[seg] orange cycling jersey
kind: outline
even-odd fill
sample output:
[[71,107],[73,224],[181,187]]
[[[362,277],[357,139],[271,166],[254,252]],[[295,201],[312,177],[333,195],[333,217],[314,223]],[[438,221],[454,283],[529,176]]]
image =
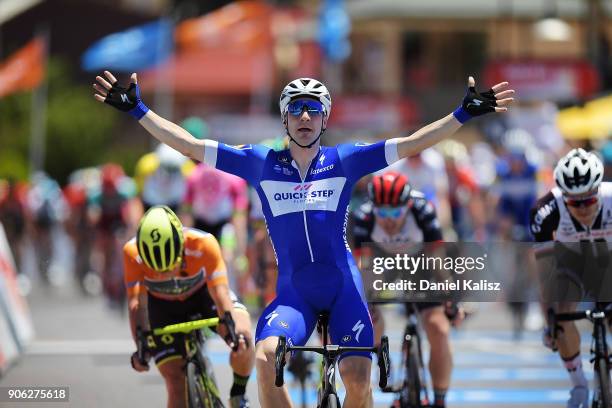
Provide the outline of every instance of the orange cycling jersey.
[[146,266],[142,261],[138,254],[135,237],[125,244],[123,249],[124,259],[124,279],[128,296],[132,297],[140,293],[141,287],[152,295],[156,297],[168,300],[183,300],[187,298],[204,285],[211,287],[222,284],[228,284],[226,269],[219,244],[213,235],[196,229],[184,228],[184,254],[181,268],[175,271],[160,273]]

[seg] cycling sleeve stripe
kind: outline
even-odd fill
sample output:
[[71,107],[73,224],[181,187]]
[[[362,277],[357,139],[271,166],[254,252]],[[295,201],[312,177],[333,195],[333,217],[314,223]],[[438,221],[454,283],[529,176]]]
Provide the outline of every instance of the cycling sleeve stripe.
[[216,168],[217,156],[218,147],[218,143],[219,142],[207,139],[205,140],[204,159],[204,163],[212,167]]
[[399,160],[398,148],[397,145],[400,139],[398,138],[394,138],[392,139],[388,139],[385,143],[385,158],[389,166]]

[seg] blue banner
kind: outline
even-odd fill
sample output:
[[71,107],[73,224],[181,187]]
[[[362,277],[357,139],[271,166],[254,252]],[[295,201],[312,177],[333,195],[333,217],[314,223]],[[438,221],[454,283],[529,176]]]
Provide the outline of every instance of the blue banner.
[[125,31],[108,35],[95,43],[86,50],[82,57],[82,68],[87,71],[97,71],[105,69],[121,72],[132,72],[152,67],[166,60],[172,52],[173,42],[173,29],[170,21],[163,19],[132,28]]

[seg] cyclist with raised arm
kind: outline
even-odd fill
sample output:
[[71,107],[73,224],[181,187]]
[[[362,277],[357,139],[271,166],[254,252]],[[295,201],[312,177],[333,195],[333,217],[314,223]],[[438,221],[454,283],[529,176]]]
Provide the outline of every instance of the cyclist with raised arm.
[[[210,234],[196,229],[184,228],[176,215],[167,206],[154,206],[142,217],[136,236],[124,245],[124,277],[128,294],[129,316],[132,335],[137,344],[137,327],[159,328],[168,325],[198,319],[217,317],[223,318],[226,312],[230,312],[235,323],[235,331],[239,339],[238,349],[230,353],[230,364],[233,370],[234,381],[230,393],[230,408],[249,408],[249,403],[245,395],[247,383],[254,364],[250,318],[245,306],[240,303],[229,287],[226,269],[217,240]],[[183,335],[165,335],[160,339],[155,339],[155,345],[152,349],[154,361],[165,381],[168,395],[168,407],[186,407],[184,344]],[[149,366],[140,364],[136,351],[131,358],[132,365],[136,371],[147,371]],[[216,328],[219,335],[226,336],[226,328],[222,324]]]
[[[349,201],[353,185],[362,177],[385,167],[401,158],[413,155],[452,134],[466,121],[473,117],[496,111],[505,111],[512,100],[512,90],[505,90],[507,83],[501,83],[481,95],[474,89],[474,79],[470,77],[468,91],[461,106],[454,112],[406,137],[400,137],[372,144],[353,143],[327,147],[320,146],[320,138],[325,130],[332,106],[330,93],[321,82],[308,78],[293,80],[283,90],[279,102],[282,121],[290,140],[289,149],[278,152],[260,145],[231,146],[211,140],[199,141],[179,126],[157,115],[146,107],[140,98],[136,74],[127,88],[120,85],[110,72],[104,71],[105,78],[97,77],[95,98],[133,115],[153,136],[188,156],[245,179],[256,188],[261,199],[268,228],[276,255],[278,267],[277,297],[266,309],[259,320],[256,335],[256,358],[260,402],[263,407],[290,407],[291,403],[287,389],[274,387],[275,351],[279,336],[286,336],[289,345],[303,345],[314,329],[318,313],[328,311],[331,341],[340,345],[373,347],[373,333],[360,275],[345,238]],[[370,407],[373,403],[370,383],[371,357],[369,353],[344,354],[340,364],[340,373],[346,388],[345,407]]]
[[[368,186],[369,200],[351,214],[350,222],[353,241],[353,255],[358,259],[363,256],[372,256],[374,252],[386,252],[384,247],[396,244],[431,242],[441,242],[443,238],[441,228],[433,204],[425,198],[424,194],[411,188],[407,178],[398,172],[391,171],[374,176]],[[450,322],[446,315],[444,305],[439,302],[418,302],[415,307],[419,312],[431,349],[429,365],[434,391],[434,408],[445,408],[446,393],[449,387],[452,368],[452,355],[449,342]],[[377,305],[371,304],[370,311],[374,325],[375,344],[379,343],[384,331],[384,319]],[[381,248],[363,245],[367,243],[382,244]],[[407,309],[411,314],[412,308]],[[461,317],[458,313],[454,317]]]
[[[554,171],[556,186],[550,192],[540,199],[530,213],[530,228],[536,242],[547,243],[612,242],[612,182],[602,182],[603,174],[603,164],[596,154],[581,149],[574,149],[560,159]],[[574,322],[560,322],[561,328],[556,343],[564,365],[568,372],[573,387],[567,404],[568,408],[588,407],[588,383],[583,370],[580,352],[580,336]],[[580,277],[589,272],[578,266],[572,267],[574,261],[578,262],[583,253],[576,253],[560,262],[562,267],[569,268]],[[571,312],[576,310],[577,302],[559,302],[557,312]],[[544,337],[545,345],[552,347],[551,328],[545,330]],[[567,245],[569,249],[581,249],[575,245]]]

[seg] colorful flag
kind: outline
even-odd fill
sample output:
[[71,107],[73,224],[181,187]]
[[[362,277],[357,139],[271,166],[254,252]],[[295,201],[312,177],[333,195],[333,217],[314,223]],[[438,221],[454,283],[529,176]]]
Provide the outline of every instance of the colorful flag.
[[131,72],[153,67],[164,61],[170,56],[173,46],[172,25],[168,20],[162,19],[157,21],[132,28],[125,31],[108,35],[92,45],[85,52],[82,58],[82,68],[88,71],[98,71],[104,69],[122,72]]
[[272,40],[270,28],[271,17],[273,10],[269,5],[260,0],[248,0],[232,3],[200,17],[186,20],[177,25],[175,36],[177,44],[182,50],[205,49],[215,48],[220,49],[237,49],[250,51],[254,48],[269,47]]
[[4,62],[0,64],[0,97],[24,90],[30,90],[36,88],[41,82],[44,76],[45,66],[45,47],[42,39],[38,38],[31,41],[25,46],[12,55]]

